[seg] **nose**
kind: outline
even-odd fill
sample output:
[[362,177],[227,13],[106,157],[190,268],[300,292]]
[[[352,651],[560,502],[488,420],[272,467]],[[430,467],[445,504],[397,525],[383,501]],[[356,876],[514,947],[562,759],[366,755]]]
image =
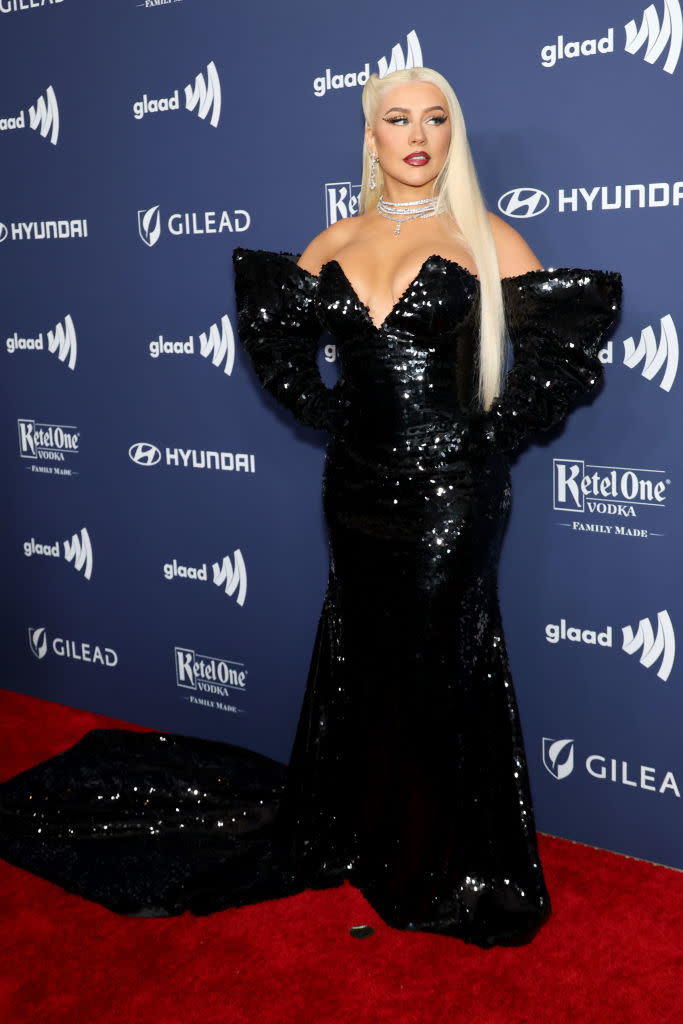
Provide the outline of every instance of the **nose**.
[[410,143],[421,143],[425,141],[425,135],[423,125],[419,122],[412,126],[410,136]]

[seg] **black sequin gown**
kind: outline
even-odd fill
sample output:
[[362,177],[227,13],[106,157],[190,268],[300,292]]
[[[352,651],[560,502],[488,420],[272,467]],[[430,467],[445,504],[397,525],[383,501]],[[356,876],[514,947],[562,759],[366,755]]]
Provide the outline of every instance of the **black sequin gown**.
[[[239,335],[260,379],[303,422],[330,432],[324,480],[324,506],[330,541],[330,576],[289,768],[238,747],[172,736],[96,730],[72,749],[0,787],[3,856],[120,912],[144,914],[200,913],[352,880],[390,926],[454,935],[482,946],[528,941],[551,912],[538,854],[523,741],[496,596],[498,561],[510,500],[508,455],[536,432],[557,425],[601,377],[598,349],[620,306],[620,275],[588,270],[535,271],[502,283],[515,359],[503,393],[488,414],[474,412],[478,282],[466,269],[437,255],[429,258],[378,329],[336,260],[325,264],[318,278],[299,268],[291,255],[237,249],[235,255]],[[341,383],[327,390],[316,367],[316,348],[323,327],[336,339]]]

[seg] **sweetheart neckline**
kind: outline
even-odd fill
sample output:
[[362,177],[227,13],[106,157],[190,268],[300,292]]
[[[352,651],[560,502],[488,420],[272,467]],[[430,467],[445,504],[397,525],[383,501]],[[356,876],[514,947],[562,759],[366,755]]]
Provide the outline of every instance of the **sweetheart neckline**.
[[451,265],[471,279],[478,286],[480,280],[465,267],[456,261],[434,253],[427,257],[423,262],[415,275],[402,292],[379,325],[376,324],[369,307],[359,297],[356,289],[338,259],[332,259],[325,262],[321,267],[318,275],[309,274],[312,278],[319,278],[327,267],[336,266],[344,279],[354,299],[365,315],[368,322],[378,334],[382,332],[393,315],[400,307],[408,293],[419,280],[425,268],[431,261],[436,260],[446,264]]

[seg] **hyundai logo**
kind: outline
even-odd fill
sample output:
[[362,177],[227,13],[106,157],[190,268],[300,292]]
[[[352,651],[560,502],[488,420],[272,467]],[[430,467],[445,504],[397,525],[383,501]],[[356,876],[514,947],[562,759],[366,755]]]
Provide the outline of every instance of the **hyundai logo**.
[[154,445],[143,442],[138,442],[130,446],[129,451],[129,456],[137,465],[151,466],[155,465],[161,460],[161,452],[159,448]]
[[506,216],[516,218],[528,218],[544,213],[548,208],[550,204],[549,196],[542,190],[525,187],[520,187],[508,191],[501,196],[498,203],[499,210]]

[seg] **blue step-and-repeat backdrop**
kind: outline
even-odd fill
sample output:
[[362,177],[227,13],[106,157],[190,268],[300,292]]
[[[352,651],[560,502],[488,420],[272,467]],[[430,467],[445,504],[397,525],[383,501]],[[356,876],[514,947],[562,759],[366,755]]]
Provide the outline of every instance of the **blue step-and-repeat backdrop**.
[[[682,414],[677,331],[683,323],[681,278],[683,22],[680,0],[588,0],[460,5],[434,0],[424,12],[410,0],[373,10],[355,0],[335,8],[310,0],[233,5],[222,0],[0,0],[0,211],[2,455],[7,497],[2,512],[4,686],[160,728],[234,742],[288,760],[326,580],[327,552],[319,489],[326,437],[299,426],[262,393],[236,341],[231,253],[238,246],[299,252],[325,225],[357,212],[362,134],[361,87],[370,72],[424,64],[444,72],[460,97],[487,202],[523,232],[545,266],[588,266],[622,271],[626,291],[622,316],[602,351],[607,381],[596,402],[578,409],[561,435],[526,450],[513,467],[514,505],[501,567],[500,596],[525,733],[538,826],[544,831],[683,868],[683,688],[675,635],[683,624],[680,479]],[[335,348],[323,337],[319,357],[324,378],[335,380]]]

